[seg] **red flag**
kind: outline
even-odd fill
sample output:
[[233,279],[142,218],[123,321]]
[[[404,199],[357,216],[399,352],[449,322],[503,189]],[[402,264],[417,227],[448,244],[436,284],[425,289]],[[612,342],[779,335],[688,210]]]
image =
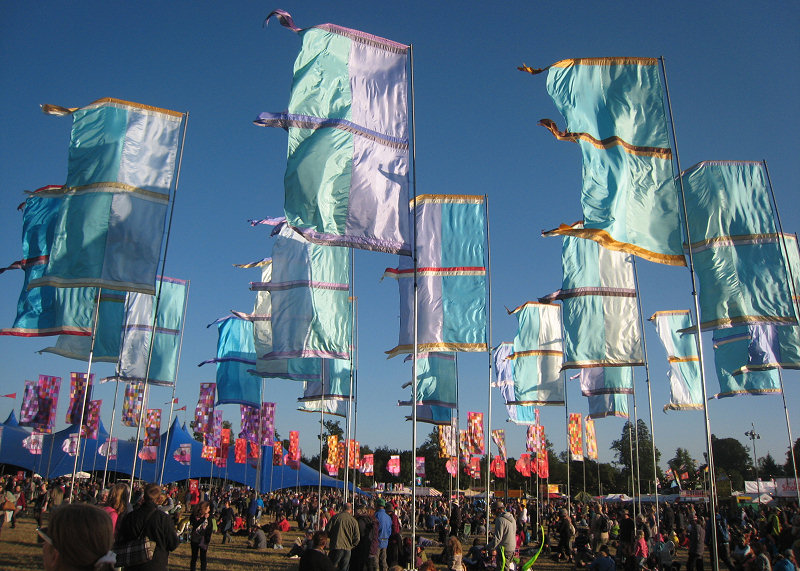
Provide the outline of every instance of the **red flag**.
[[506,464],[500,456],[495,456],[492,460],[491,467],[491,471],[494,476],[498,478],[506,478]]
[[524,452],[516,462],[515,467],[518,472],[522,475],[526,477],[531,477],[531,469],[530,454]]
[[259,448],[256,442],[249,442],[249,457],[254,459],[258,459],[260,457],[260,453]]
[[10,398],[15,399],[17,395],[17,393],[10,393],[8,394],[2,395],[2,398]]
[[276,441],[273,445],[273,466],[279,466],[283,465],[283,447],[280,442]]
[[247,459],[247,442],[245,439],[237,438],[235,441],[235,463],[245,463]]
[[175,409],[175,412],[182,411],[186,411],[186,405],[183,405],[185,406]]

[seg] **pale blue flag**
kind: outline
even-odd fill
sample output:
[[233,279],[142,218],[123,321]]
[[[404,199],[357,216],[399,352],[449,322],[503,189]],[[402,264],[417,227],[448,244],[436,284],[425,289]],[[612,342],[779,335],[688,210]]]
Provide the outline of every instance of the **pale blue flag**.
[[600,395],[588,396],[589,417],[593,419],[609,417],[609,416],[625,418],[629,418],[628,409],[628,394],[610,393]]
[[42,107],[47,114],[72,115],[73,123],[69,153],[67,181],[63,188],[51,190],[50,195],[64,198],[56,223],[49,261],[43,276],[31,282],[30,286],[80,287],[97,286],[117,290],[154,294],[156,276],[164,231],[164,224],[175,172],[183,114],[172,111],[106,97],[82,108],[70,109],[48,105]]
[[457,406],[457,375],[456,356],[451,353],[432,352],[418,355],[416,366],[417,380],[417,403],[454,408]]
[[495,385],[500,391],[505,403],[509,419],[513,422],[519,424],[535,424],[535,407],[522,405],[510,404],[517,401],[513,375],[513,363],[511,356],[513,353],[514,344],[509,342],[504,342],[494,349],[493,356],[493,360],[496,379]]
[[350,394],[351,360],[329,359],[314,359],[321,362],[322,372],[322,381],[304,381],[304,392],[302,397],[298,399],[299,404],[298,410],[305,412],[318,412],[322,411],[326,414],[331,414],[339,416],[346,416]]
[[199,366],[210,363],[216,363],[216,376],[217,404],[241,404],[253,406],[258,406],[261,401],[261,379],[248,371],[255,366],[256,357],[253,336],[253,325],[251,321],[231,315],[220,319],[209,325],[217,325],[218,332],[217,357],[200,363]]
[[[685,265],[681,244],[681,227],[669,132],[663,100],[664,95],[657,58],[586,58],[562,60],[548,67],[547,90],[566,121],[565,131],[560,131],[552,120],[544,119],[539,122],[560,139],[579,143],[583,158],[583,185],[581,201],[584,219],[582,227],[560,226],[553,234],[572,235],[597,241],[610,249],[624,251],[652,261],[673,265]],[[532,73],[545,71],[521,68]]]
[[528,302],[510,312],[516,315],[518,320],[518,331],[514,341],[513,353],[509,357],[512,361],[512,371],[514,383],[514,400],[506,403],[519,406],[564,405],[564,381],[560,372],[563,359],[561,328],[561,309],[559,305]]
[[408,216],[409,157],[407,73],[408,46],[362,32],[328,24],[299,29],[287,12],[277,10],[269,14],[301,36],[302,46],[294,67],[294,78],[287,112],[262,113],[255,123],[259,125],[285,128],[289,135],[287,167],[284,179],[285,195],[284,207],[288,223],[310,240],[320,243],[410,255]]
[[20,269],[24,271],[23,287],[18,300],[15,320],[11,327],[0,330],[0,335],[23,336],[27,337],[56,335],[91,336],[96,295],[96,288],[65,288],[43,287],[30,289],[29,284],[44,274],[50,255],[54,232],[63,201],[63,196],[51,194],[62,187],[51,187],[40,188],[31,194],[24,203],[22,241],[22,258],[3,270]]
[[750,327],[741,326],[714,330],[713,335],[715,366],[720,387],[720,391],[713,398],[720,398],[747,394],[754,395],[781,393],[779,371],[774,368],[745,372],[753,340]]
[[580,386],[582,394],[587,397],[608,394],[633,394],[633,369],[630,367],[590,367],[581,369],[579,375]]
[[[164,385],[168,386],[174,384],[177,375],[179,352],[184,320],[184,311],[187,293],[187,281],[173,278],[159,278],[160,299],[155,296],[136,292],[129,292],[125,304],[119,355],[115,377],[119,380],[129,382],[146,380],[148,384]],[[157,306],[154,331],[153,324]]]
[[302,358],[350,359],[352,321],[349,297],[349,250],[342,247],[317,245],[306,240],[284,224],[280,230],[273,247],[271,281],[261,283],[261,288],[270,293],[272,350],[258,357],[266,360]]
[[540,301],[561,300],[564,326],[564,368],[643,366],[642,348],[632,255],[606,249],[596,242],[580,238],[564,236],[562,248],[562,289]]
[[797,320],[780,240],[770,202],[766,172],[761,162],[716,161],[699,163],[681,174],[685,193],[695,270],[699,280],[700,322],[703,330],[762,323],[796,326]]
[[689,310],[657,311],[649,319],[654,325],[658,335],[666,351],[669,364],[667,376],[670,385],[671,397],[670,402],[664,406],[664,410],[703,410],[702,389],[702,382],[695,329]]
[[[419,195],[416,200],[413,210],[417,226],[417,263],[418,305],[417,348],[419,352],[443,351],[448,352],[468,351],[479,352],[488,350],[486,327],[487,315],[486,245],[487,241],[484,196],[455,195]],[[397,279],[400,293],[400,329],[398,345],[386,353],[391,357],[414,351],[414,267],[412,258],[400,257],[400,268],[388,268],[383,276]]]
[[[450,425],[455,415],[455,409],[451,407],[423,404],[417,404],[417,422],[420,422],[437,425]],[[410,406],[411,400],[407,401],[399,401],[397,405],[404,406]],[[413,420],[412,414],[409,414],[404,418],[408,421]]]

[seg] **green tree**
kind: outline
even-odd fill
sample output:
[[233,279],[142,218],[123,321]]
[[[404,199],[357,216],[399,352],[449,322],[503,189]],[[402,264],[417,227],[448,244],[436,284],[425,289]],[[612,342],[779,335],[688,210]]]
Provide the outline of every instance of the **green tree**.
[[[653,464],[653,442],[648,428],[645,422],[639,419],[636,425],[636,432],[634,433],[633,423],[625,422],[620,439],[613,441],[609,449],[616,451],[616,461],[621,466],[620,479],[616,482],[621,489],[630,489],[630,484],[625,486],[625,482],[630,482],[632,477],[638,474],[644,491],[656,481],[657,473]],[[656,467],[661,456],[660,452],[655,448]],[[638,436],[638,456],[635,451],[637,434]]]
[[787,450],[786,455],[786,461],[784,465],[784,473],[788,476],[793,476],[796,469],[800,473],[800,438],[795,440],[793,447],[795,460],[795,465],[793,470],[792,463],[792,455],[791,450]]
[[746,447],[740,442],[733,438],[718,438],[712,434],[711,439],[715,468],[718,476],[722,473],[728,476],[734,489],[743,489],[744,483],[744,476],[746,475],[754,479],[755,475],[752,465],[752,460]]
[[759,476],[766,479],[767,478],[779,477],[784,475],[784,471],[782,466],[778,465],[774,458],[770,455],[772,454],[768,452],[766,456],[761,458],[758,460],[759,470]]

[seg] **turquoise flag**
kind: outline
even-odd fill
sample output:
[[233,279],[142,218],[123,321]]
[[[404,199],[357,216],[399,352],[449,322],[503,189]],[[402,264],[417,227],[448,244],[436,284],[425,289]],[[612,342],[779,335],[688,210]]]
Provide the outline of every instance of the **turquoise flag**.
[[[159,276],[160,299],[153,295],[131,292],[126,297],[119,354],[115,377],[119,380],[129,382],[146,380],[148,384],[170,386],[176,381],[180,344],[184,320],[184,313],[188,281]],[[153,320],[155,314],[155,330],[153,330]]]
[[675,310],[655,312],[649,319],[654,325],[658,335],[666,351],[669,364],[667,376],[670,385],[671,395],[670,403],[664,406],[664,410],[703,410],[702,389],[702,382],[696,336],[696,331],[689,310]]
[[[552,120],[544,119],[539,122],[560,139],[579,143],[583,158],[582,227],[561,226],[549,233],[576,236],[597,241],[607,248],[627,252],[655,262],[673,265],[685,265],[681,244],[681,226],[670,144],[658,60],[653,58],[579,58],[559,61],[548,67],[547,90],[566,121],[565,131],[560,131]],[[533,73],[544,72],[526,67],[521,69]]]
[[97,286],[109,289],[154,294],[157,265],[160,257],[165,219],[175,172],[183,113],[107,98],[98,100],[83,108],[68,109],[50,105],[43,106],[44,113],[73,116],[73,123],[69,153],[67,181],[63,188],[53,188],[45,195],[64,198],[55,225],[51,252],[45,273],[31,282],[29,286],[82,287]]
[[633,394],[633,369],[630,367],[589,367],[580,369],[579,378],[581,390],[582,394],[587,397],[608,394]]
[[457,407],[457,371],[456,356],[451,353],[435,353],[419,354],[416,365],[417,381],[417,403],[454,408]]
[[562,289],[541,301],[561,300],[564,326],[564,368],[640,366],[644,365],[632,255],[606,249],[596,242],[580,238],[564,236],[562,250]]
[[720,391],[713,398],[720,398],[747,394],[756,395],[781,393],[779,373],[775,368],[745,372],[743,368],[747,365],[748,357],[753,339],[750,327],[741,326],[714,330],[713,335],[715,366],[720,387]]
[[798,325],[780,239],[773,216],[764,166],[758,162],[716,161],[699,163],[685,171],[681,176],[685,193],[695,270],[699,280],[700,322],[703,330],[750,324],[768,323],[780,325]]
[[[484,196],[456,195],[421,195],[416,197],[413,209],[417,227],[417,300],[418,310],[417,351],[422,352],[487,351],[487,311],[486,250],[487,238]],[[400,293],[400,329],[398,345],[386,353],[391,357],[414,351],[414,264],[411,258],[401,256],[399,269],[388,268],[383,276],[397,279]]]
[[282,24],[301,35],[302,45],[294,66],[294,77],[288,109],[285,113],[262,113],[256,121],[257,125],[285,128],[289,135],[287,167],[284,179],[285,195],[284,207],[288,223],[308,239],[319,243],[410,255],[408,216],[409,157],[407,72],[408,46],[358,31],[327,24],[300,30],[287,12],[276,10],[267,17],[276,16]]
[[547,405],[564,405],[564,381],[560,372],[563,359],[563,353],[561,331],[561,309],[559,305],[528,302],[509,312],[516,315],[518,320],[518,331],[514,341],[513,353],[509,357],[512,361],[515,400],[507,404],[526,406]]
[[629,418],[628,409],[628,394],[610,393],[600,395],[588,396],[589,417],[593,419],[609,417],[609,416],[625,418]]
[[326,414],[333,414],[339,416],[346,416],[350,394],[351,360],[329,359],[313,359],[321,364],[321,381],[304,381],[304,392],[302,397],[298,399],[298,410],[305,412],[318,412],[322,410]]
[[97,288],[56,288],[52,287],[30,288],[30,284],[43,276],[49,260],[56,225],[64,198],[56,193],[61,187],[48,186],[37,190],[26,199],[23,212],[22,259],[5,269],[22,269],[24,273],[23,287],[18,300],[15,320],[11,327],[0,330],[0,335],[29,336],[67,335],[91,336]]
[[536,422],[535,415],[535,406],[515,405],[518,400],[515,394],[515,388],[513,374],[513,362],[511,358],[514,348],[514,344],[509,342],[504,342],[494,349],[493,356],[493,360],[496,380],[495,385],[500,391],[503,398],[506,404],[506,409],[510,420],[515,423],[520,424],[533,424]]
[[255,352],[253,338],[253,329],[251,321],[231,315],[220,319],[210,325],[217,325],[218,332],[217,357],[200,363],[199,366],[211,363],[216,363],[216,376],[217,404],[242,404],[252,406],[258,406],[261,401],[261,380],[247,371],[255,366]]

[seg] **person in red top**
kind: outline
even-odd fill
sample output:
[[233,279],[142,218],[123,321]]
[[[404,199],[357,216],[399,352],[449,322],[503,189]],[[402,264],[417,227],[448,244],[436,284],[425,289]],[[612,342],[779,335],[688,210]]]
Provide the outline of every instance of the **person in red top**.
[[284,515],[281,520],[277,523],[277,528],[282,532],[288,532],[290,529],[290,524],[286,517]]

